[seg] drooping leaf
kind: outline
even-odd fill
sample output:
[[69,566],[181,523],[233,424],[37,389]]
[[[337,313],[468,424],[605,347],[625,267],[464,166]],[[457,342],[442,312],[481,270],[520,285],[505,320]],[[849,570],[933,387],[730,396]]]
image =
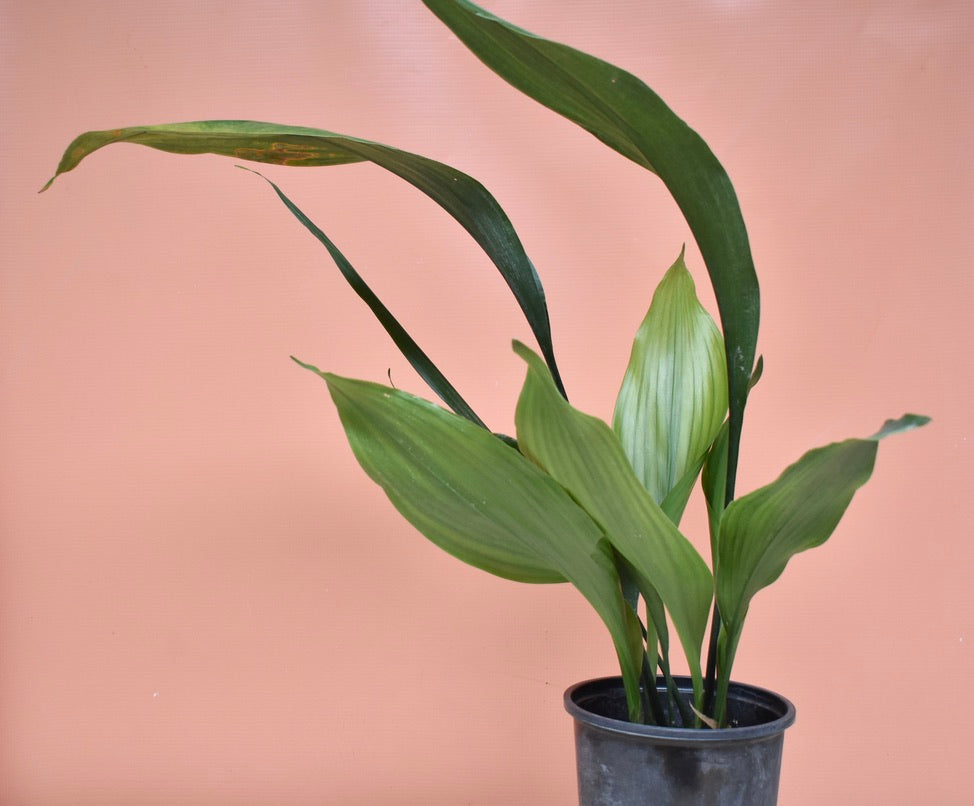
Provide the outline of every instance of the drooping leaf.
[[624,673],[633,719],[641,717],[638,684],[642,660],[642,640],[638,620],[624,599],[611,548],[598,526],[568,495],[560,485],[515,450],[467,420],[412,395],[377,384],[341,377],[304,365],[325,379],[355,456],[366,473],[381,486],[398,511],[432,542],[465,562],[500,576],[522,582],[571,582],[593,606],[608,627]]
[[713,580],[705,562],[655,502],[637,478],[615,433],[606,423],[572,408],[559,394],[542,360],[524,345],[515,342],[515,351],[528,363],[528,371],[516,409],[515,420],[520,449],[560,482],[601,527],[612,544],[659,596],[669,613],[684,649],[694,681],[701,683],[700,652],[713,594]]
[[770,484],[735,500],[725,509],[720,525],[718,570],[716,588],[721,617],[732,634],[739,631],[753,595],[778,578],[793,555],[821,544],[831,535],[859,487],[866,482],[872,473],[879,440],[885,436],[925,424],[929,419],[911,414],[897,420],[888,421],[876,435],[867,439],[850,439],[809,451]]
[[696,297],[694,284],[681,256],[666,273],[655,291],[649,310],[635,338],[630,359],[616,403],[613,426],[638,477],[656,501],[661,504],[676,490],[667,507],[678,513],[682,512],[705,456],[727,413],[727,379],[723,345],[718,328]]
[[316,129],[252,121],[218,121],[214,120],[131,127],[106,131],[91,131],[78,136],[67,148],[54,175],[41,190],[47,190],[58,176],[73,169],[94,151],[114,143],[134,143],[177,154],[216,154],[244,160],[280,165],[314,167],[369,161],[400,177],[430,197],[466,229],[498,269],[515,296],[562,391],[562,386],[554,356],[546,301],[539,278],[507,216],[494,198],[477,180],[445,164],[408,152],[375,142]]
[[759,321],[759,291],[747,234],[734,189],[723,167],[704,141],[641,80],[614,65],[564,45],[541,38],[512,25],[465,0],[423,0],[426,4],[478,58],[517,89],[586,129],[605,144],[659,176],[682,211],[703,256],[713,284],[723,326],[730,398],[729,477],[728,497],[732,495],[745,402],[755,356]]
[[376,295],[330,238],[282,192],[279,186],[256,171],[251,171],[269,184],[279,198],[300,223],[325,247],[346,280],[359,297],[365,302],[401,352],[420,376],[446,405],[459,415],[482,427],[487,427],[469,405]]

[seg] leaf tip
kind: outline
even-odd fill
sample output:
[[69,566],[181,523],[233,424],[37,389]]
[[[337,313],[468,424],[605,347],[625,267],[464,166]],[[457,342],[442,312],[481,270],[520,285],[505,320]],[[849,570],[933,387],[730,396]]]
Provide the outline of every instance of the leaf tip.
[[289,358],[301,367],[314,373],[326,379],[329,374],[321,370],[315,365],[303,361],[292,355]]
[[869,438],[878,440],[893,434],[915,429],[926,425],[932,420],[929,416],[908,413],[897,419],[888,419],[876,433]]

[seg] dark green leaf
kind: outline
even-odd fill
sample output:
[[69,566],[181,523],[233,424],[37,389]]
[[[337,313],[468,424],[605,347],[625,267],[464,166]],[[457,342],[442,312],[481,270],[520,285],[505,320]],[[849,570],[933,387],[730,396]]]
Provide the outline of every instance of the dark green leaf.
[[69,145],[53,177],[41,190],[46,190],[59,175],[73,169],[92,152],[112,143],[134,143],[177,154],[217,154],[243,160],[291,166],[321,166],[370,161],[400,177],[422,191],[449,213],[467,230],[499,270],[514,294],[562,391],[562,386],[554,358],[547,307],[540,280],[507,216],[491,194],[475,179],[451,167],[424,157],[377,143],[322,130],[251,121],[198,121],[192,122],[88,132],[79,136]]
[[700,136],[690,128],[642,81],[618,67],[564,45],[540,38],[512,25],[465,0],[424,0],[427,6],[492,70],[525,94],[580,125],[610,147],[659,176],[682,211],[702,253],[713,284],[723,326],[729,379],[730,418],[728,496],[733,498],[733,485],[744,409],[755,356],[759,319],[759,291],[746,231],[735,192],[723,167]]
[[285,205],[305,228],[324,246],[351,287],[368,306],[414,369],[430,387],[453,411],[486,429],[483,422],[381,301],[332,241],[286,196],[276,184],[257,172],[251,171],[266,181]]

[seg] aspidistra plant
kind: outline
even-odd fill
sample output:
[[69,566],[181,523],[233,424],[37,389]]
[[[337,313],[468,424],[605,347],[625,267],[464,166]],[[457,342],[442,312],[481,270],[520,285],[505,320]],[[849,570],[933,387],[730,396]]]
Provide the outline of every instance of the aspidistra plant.
[[[705,142],[638,78],[593,56],[531,34],[463,0],[423,0],[478,58],[517,89],[587,130],[606,145],[659,177],[679,206],[702,255],[716,298],[721,328],[700,303],[682,252],[660,281],[634,343],[610,424],[571,406],[556,363],[543,287],[508,217],[481,183],[448,165],[376,142],[317,129],[248,121],[203,121],[86,132],[69,145],[54,178],[107,144],[131,142],[178,154],[213,153],[253,162],[308,167],[372,161],[431,197],[469,232],[506,280],[525,316],[541,354],[516,341],[513,348],[525,364],[525,379],[515,412],[516,439],[493,433],[401,325],[330,238],[272,181],[266,181],[299,222],[320,241],[355,292],[365,301],[412,366],[450,410],[387,386],[337,376],[298,361],[325,380],[356,459],[406,519],[431,541],[463,561],[504,578],[531,583],[571,582],[605,622],[617,654],[632,721],[697,727],[726,725],[728,684],[752,596],[778,578],[793,555],[824,542],[831,535],[855,493],[871,474],[880,438],[928,422],[916,414],[888,421],[872,436],[830,444],[806,453],[767,486],[735,498],[735,483],[745,405],[762,369],[756,354],[760,297],[743,218],[728,175]],[[709,565],[678,526],[699,478],[708,510],[711,555]],[[670,624],[694,686],[692,704],[674,695]]]

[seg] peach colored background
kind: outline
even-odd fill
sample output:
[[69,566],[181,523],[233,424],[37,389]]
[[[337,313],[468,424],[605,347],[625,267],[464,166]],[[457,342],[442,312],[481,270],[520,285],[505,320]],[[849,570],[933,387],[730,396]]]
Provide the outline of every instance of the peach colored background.
[[[252,118],[322,127],[392,143],[454,164],[483,180],[510,213],[546,283],[562,368],[575,404],[608,417],[633,334],[656,282],[689,235],[658,181],[495,79],[417,2],[73,2],[0,0],[0,272],[0,538],[0,802],[5,806],[324,804],[425,806],[572,803],[574,791],[571,727],[560,694],[572,681],[614,671],[611,648],[594,616],[568,587],[523,587],[469,570],[417,537],[354,464],[323,384],[288,361],[290,353],[338,372],[423,389],[315,244],[258,180],[217,157],[180,158],[126,145],[104,150],[38,197],[69,139],[86,129],[203,118]],[[746,427],[741,490],[767,482],[808,447],[873,430],[906,409],[933,415],[934,426],[883,443],[876,472],[828,546],[797,558],[776,587],[755,599],[736,675],[792,697],[799,719],[787,737],[781,804],[968,804],[974,636],[971,512],[972,280],[974,7],[964,0],[934,2],[536,2],[492,1],[488,7],[528,28],[599,54],[646,78],[713,146],[737,184],[763,286],[765,378],[754,394]],[[422,196],[374,167],[267,171],[330,233],[495,429],[508,429],[523,370],[508,340],[530,337],[500,279],[458,227]],[[689,254],[703,292],[707,278],[692,248]],[[699,514],[688,523],[704,543]]]

